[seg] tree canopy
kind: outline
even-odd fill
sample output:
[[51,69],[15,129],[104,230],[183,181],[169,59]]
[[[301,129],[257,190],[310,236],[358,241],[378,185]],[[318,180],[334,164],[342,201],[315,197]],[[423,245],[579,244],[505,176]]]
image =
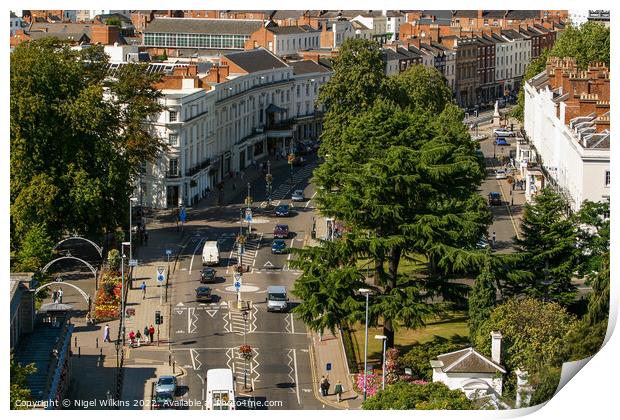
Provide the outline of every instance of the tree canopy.
[[143,64],[130,64],[122,67],[112,76],[105,71],[108,59],[100,45],[81,51],[72,50],[69,45],[54,38],[21,43],[11,54],[10,79],[10,116],[11,247],[19,249],[26,235],[38,224],[44,225],[50,238],[55,242],[66,232],[75,232],[93,238],[122,224],[128,218],[127,199],[133,188],[133,180],[147,161],[153,161],[165,144],[144,124],[145,120],[161,111],[162,107],[158,100],[160,94],[153,85],[161,79],[161,74],[147,74]]
[[36,372],[36,367],[33,363],[23,366],[14,359],[13,355],[11,355],[10,364],[10,410],[20,410],[29,409],[30,407],[20,402],[31,401],[32,399],[31,392],[27,387],[26,380],[29,375]]
[[469,410],[474,409],[473,403],[466,396],[461,390],[450,390],[445,384],[438,382],[433,382],[426,384],[414,384],[401,381],[389,386],[384,390],[380,390],[377,394],[367,399],[361,406],[365,410],[438,410]]

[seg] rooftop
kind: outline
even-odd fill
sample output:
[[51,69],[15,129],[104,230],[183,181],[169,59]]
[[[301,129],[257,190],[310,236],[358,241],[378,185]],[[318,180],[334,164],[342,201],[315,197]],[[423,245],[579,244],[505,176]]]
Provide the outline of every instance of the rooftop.
[[284,68],[289,66],[283,61],[263,48],[259,48],[253,50],[236,52],[225,54],[226,59],[232,62],[244,70],[248,73],[252,73],[275,68]]
[[437,356],[437,360],[439,363],[436,367],[441,367],[443,372],[450,373],[506,373],[506,370],[500,365],[495,363],[490,359],[470,347],[465,349]]
[[189,18],[156,18],[144,29],[143,33],[188,33],[217,34],[250,35],[263,26],[263,21],[259,20],[225,19],[219,19],[199,18],[195,19]]
[[330,70],[314,61],[310,60],[303,60],[299,61],[295,61],[288,64],[292,66],[295,75],[313,73],[330,72]]

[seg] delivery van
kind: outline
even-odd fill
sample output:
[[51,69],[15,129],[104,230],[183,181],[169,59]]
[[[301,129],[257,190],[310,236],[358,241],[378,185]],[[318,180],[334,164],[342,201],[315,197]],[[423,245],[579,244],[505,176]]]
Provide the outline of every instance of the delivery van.
[[285,287],[283,286],[269,286],[267,290],[267,295],[266,299],[267,307],[267,311],[269,312],[273,311],[286,312],[288,308],[288,299]]
[[206,241],[203,248],[202,255],[202,263],[204,267],[204,265],[211,266],[215,266],[219,265],[219,246],[217,241]]

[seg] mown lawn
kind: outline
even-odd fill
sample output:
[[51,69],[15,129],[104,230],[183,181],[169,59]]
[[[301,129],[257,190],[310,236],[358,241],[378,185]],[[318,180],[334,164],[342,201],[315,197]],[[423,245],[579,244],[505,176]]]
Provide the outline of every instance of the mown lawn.
[[[405,353],[416,343],[422,343],[430,341],[437,337],[442,337],[451,340],[463,343],[464,348],[468,340],[469,330],[467,324],[468,317],[466,311],[451,312],[440,318],[432,319],[427,322],[426,326],[418,329],[397,328],[395,335],[395,345],[400,351],[401,355]],[[378,366],[381,362],[382,341],[374,338],[375,335],[382,335],[383,331],[381,327],[377,328],[369,328],[368,337],[368,363]],[[353,344],[356,348],[356,353],[359,357],[358,364],[363,370],[364,344],[364,323],[352,326],[352,340]]]

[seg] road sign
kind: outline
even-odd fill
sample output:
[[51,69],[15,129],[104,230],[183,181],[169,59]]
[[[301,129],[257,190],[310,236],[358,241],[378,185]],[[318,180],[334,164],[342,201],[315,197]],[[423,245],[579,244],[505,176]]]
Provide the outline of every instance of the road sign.
[[331,371],[332,367],[332,363],[328,363],[330,362],[326,363],[326,371],[329,371],[327,372]]
[[139,264],[138,263],[137,259],[130,259],[128,263],[129,266],[131,267],[135,267]]
[[239,290],[241,286],[241,282],[239,281],[235,281],[234,284],[235,289]]
[[165,252],[166,254],[166,255],[170,256],[172,254],[172,250],[168,249],[167,248]]
[[245,213],[245,221],[248,222],[252,222],[252,210],[250,208],[246,208]]
[[157,281],[161,283],[163,283],[165,280],[165,276],[164,271],[165,273],[165,267],[161,266],[158,266],[157,269]]

